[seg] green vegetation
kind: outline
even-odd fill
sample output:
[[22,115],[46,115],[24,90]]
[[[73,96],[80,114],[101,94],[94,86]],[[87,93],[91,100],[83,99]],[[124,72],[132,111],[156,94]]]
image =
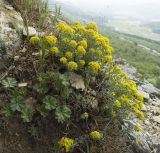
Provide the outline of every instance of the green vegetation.
[[[108,38],[100,34],[96,25],[92,21],[84,25],[79,22],[75,22],[68,24],[63,21],[56,24],[56,28],[53,27],[45,29],[45,35],[41,36],[34,36],[30,38],[30,41],[26,40],[26,46],[28,50],[24,56],[30,58],[25,61],[17,64],[23,68],[21,64],[26,63],[25,72],[27,68],[31,72],[27,78],[25,78],[12,72],[9,76],[13,76],[15,78],[8,78],[4,79],[1,84],[4,89],[7,101],[1,109],[0,113],[6,117],[16,116],[24,121],[26,125],[37,123],[40,128],[44,120],[46,121],[51,119],[57,129],[56,133],[53,132],[54,137],[53,144],[53,151],[58,153],[63,152],[73,152],[102,153],[106,152],[107,135],[106,131],[110,122],[115,127],[124,125],[124,123],[129,124],[129,130],[134,130],[137,132],[141,130],[141,126],[131,124],[127,121],[135,118],[144,119],[144,115],[141,110],[143,105],[143,99],[142,95],[138,93],[135,82],[129,79],[127,75],[121,71],[120,67],[113,63],[111,54],[113,49]],[[32,84],[21,87],[17,84],[25,80],[26,81],[31,80]],[[36,57],[31,54],[35,52],[39,53]],[[45,3],[39,5],[45,6]],[[125,130],[123,132],[128,133]]]
[[160,87],[158,82],[160,74],[160,56],[152,55],[151,51],[146,51],[145,48],[143,48],[138,44],[143,45],[149,47],[158,51],[160,51],[160,45],[155,42],[150,42],[150,41],[138,38],[131,37],[122,34],[118,34],[114,32],[112,32],[108,30],[104,30],[101,32],[105,34],[110,38],[111,42],[112,46],[113,46],[114,50],[113,54],[115,58],[119,58],[119,57],[126,60],[128,63],[136,68],[137,68],[138,73],[139,77],[144,78],[145,78],[156,86],[159,87]]

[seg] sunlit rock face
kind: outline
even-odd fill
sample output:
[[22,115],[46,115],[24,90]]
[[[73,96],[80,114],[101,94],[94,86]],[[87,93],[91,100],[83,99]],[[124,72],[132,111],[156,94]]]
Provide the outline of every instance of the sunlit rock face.
[[0,59],[2,59],[4,55],[7,55],[12,53],[12,51],[18,49],[19,45],[20,46],[22,39],[22,38],[23,20],[20,14],[10,5],[4,0],[0,0]]

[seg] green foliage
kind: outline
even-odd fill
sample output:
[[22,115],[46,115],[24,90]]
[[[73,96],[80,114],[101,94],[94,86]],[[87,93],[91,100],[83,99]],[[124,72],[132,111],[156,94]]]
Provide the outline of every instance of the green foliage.
[[9,105],[7,105],[0,110],[0,114],[2,114],[6,117],[8,117],[12,115],[12,112]]
[[2,85],[6,88],[12,88],[16,86],[17,85],[17,81],[13,78],[8,77],[7,79],[6,77],[6,79],[2,81]]
[[15,111],[17,111],[21,112],[21,111],[24,107],[24,98],[20,96],[17,97],[12,99],[11,98],[10,107],[13,112]]
[[[160,74],[160,63],[159,56],[156,56],[152,54],[152,52],[151,50],[157,50],[155,51],[160,52],[160,46],[158,43],[147,40],[143,40],[143,39],[126,36],[122,34],[119,34],[105,30],[104,29],[103,33],[107,34],[111,41],[111,43],[114,49],[113,56],[116,58],[121,58],[126,60],[130,65],[135,67],[136,68],[138,72],[140,77],[143,78],[150,80],[157,80]],[[150,48],[152,49],[149,51],[148,51],[138,45],[140,44]],[[154,81],[150,83],[153,83],[156,87],[156,81]]]
[[64,105],[65,106],[59,107],[57,107],[55,113],[55,118],[59,121],[57,122],[63,123],[68,119],[70,118],[71,112],[70,108],[68,108],[68,107]]
[[22,118],[24,122],[30,122],[31,121],[33,116],[34,110],[26,107],[25,106],[22,110],[21,108],[21,118]]
[[58,101],[57,100],[55,97],[50,96],[46,96],[43,100],[43,102],[45,105],[45,109],[51,111],[51,110],[55,110],[57,106]]

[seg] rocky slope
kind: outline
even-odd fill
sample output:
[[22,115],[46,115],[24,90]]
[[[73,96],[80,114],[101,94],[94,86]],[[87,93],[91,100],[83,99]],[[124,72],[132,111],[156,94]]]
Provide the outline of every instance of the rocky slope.
[[[153,148],[153,152],[158,153],[160,153],[160,89],[159,89],[155,87],[150,83],[146,80],[142,80],[140,79],[136,76],[137,72],[135,68],[128,65],[127,62],[120,60],[122,59],[118,59],[117,58],[116,63],[120,65],[121,69],[128,74],[131,79],[132,79],[137,83],[139,91],[144,97],[144,101],[143,110],[145,114],[145,119],[144,121],[140,121],[134,120],[134,123],[140,122],[142,128],[142,132],[140,134],[139,132],[138,138],[139,136],[141,141],[142,139],[142,142],[138,142],[142,145],[140,148],[142,148],[141,152],[138,151],[136,152],[143,153],[143,151],[146,153],[150,153]],[[135,135],[136,136],[137,138],[137,135]]]
[[[136,144],[134,145],[136,146],[133,150],[134,153],[149,153],[153,152],[156,153],[160,153],[160,89],[155,88],[154,86],[145,80],[143,81],[136,77],[136,69],[132,67],[130,67],[127,63],[122,61],[123,60],[116,60],[115,62],[119,64],[121,66],[122,70],[126,72],[128,74],[130,78],[137,82],[138,88],[139,88],[139,92],[143,94],[144,98],[144,103],[143,110],[145,113],[145,120],[141,122],[140,123],[143,129],[142,132],[137,135],[136,133],[132,133],[130,134],[134,137],[139,138]],[[3,66],[3,63],[6,55],[12,54],[13,52],[18,50],[21,44],[23,35],[23,20],[20,14],[11,6],[5,1],[4,0],[0,0],[0,70]],[[3,72],[0,75],[0,81],[2,77]],[[140,122],[136,120],[135,120],[134,122]],[[31,29],[30,27],[31,31],[33,31],[32,27]],[[36,34],[35,30],[33,34]]]

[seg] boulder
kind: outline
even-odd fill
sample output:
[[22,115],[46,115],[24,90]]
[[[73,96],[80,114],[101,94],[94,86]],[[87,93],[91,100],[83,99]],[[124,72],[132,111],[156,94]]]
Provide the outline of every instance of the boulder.
[[160,115],[158,116],[153,116],[153,121],[159,123],[160,125]]
[[141,86],[143,90],[144,91],[152,95],[160,96],[160,89],[157,88],[152,85],[154,84],[148,83],[144,83],[146,84],[142,84]]
[[[33,36],[35,36],[37,33],[36,29],[33,27],[28,27],[28,33],[30,37]],[[25,28],[23,28],[23,35],[26,36],[27,36],[27,33]]]
[[0,59],[4,57],[4,55],[7,55],[12,53],[12,51],[18,49],[21,44],[22,40],[22,34],[23,24],[23,20],[20,13],[16,12],[16,10],[4,0],[0,0]]
[[149,100],[150,99],[150,95],[146,92],[143,90],[141,86],[138,86],[139,93],[143,96],[145,100]]

